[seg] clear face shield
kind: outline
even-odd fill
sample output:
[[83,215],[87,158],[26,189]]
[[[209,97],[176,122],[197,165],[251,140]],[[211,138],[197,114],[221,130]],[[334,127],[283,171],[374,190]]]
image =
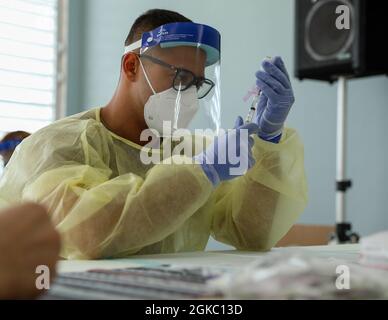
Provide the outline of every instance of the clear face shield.
[[137,51],[142,69],[149,86],[153,93],[144,106],[144,118],[150,129],[155,130],[162,136],[169,136],[179,129],[187,129],[193,132],[198,129],[209,129],[215,132],[219,132],[221,115],[220,96],[220,35],[218,31],[208,26],[192,23],[172,23],[160,27],[152,31],[144,33],[141,40],[125,48],[125,54]]

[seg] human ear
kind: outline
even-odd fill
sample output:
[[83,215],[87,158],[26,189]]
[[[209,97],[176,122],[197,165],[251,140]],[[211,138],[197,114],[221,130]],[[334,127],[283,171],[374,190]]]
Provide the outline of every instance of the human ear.
[[125,75],[130,81],[135,81],[139,68],[139,60],[137,55],[133,53],[128,53],[123,57],[122,62],[122,71]]

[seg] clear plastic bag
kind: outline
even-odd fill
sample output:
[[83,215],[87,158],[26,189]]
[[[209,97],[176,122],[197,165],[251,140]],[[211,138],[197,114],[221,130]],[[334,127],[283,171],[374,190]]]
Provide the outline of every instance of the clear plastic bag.
[[[323,259],[296,252],[294,253],[275,253],[264,256],[242,270],[220,278],[216,283],[228,299],[324,299],[388,299],[388,274],[365,268],[356,264],[334,259]],[[349,278],[348,284],[345,278]]]

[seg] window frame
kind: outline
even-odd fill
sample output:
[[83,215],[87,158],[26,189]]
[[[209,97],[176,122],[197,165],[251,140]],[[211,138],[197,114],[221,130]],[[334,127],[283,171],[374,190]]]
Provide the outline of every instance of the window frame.
[[67,85],[68,61],[68,51],[69,39],[68,35],[69,27],[69,0],[58,0],[57,15],[57,39],[56,62],[56,86],[55,84],[56,92],[56,99],[54,109],[54,121],[64,118],[66,116],[67,106],[67,91],[68,83]]

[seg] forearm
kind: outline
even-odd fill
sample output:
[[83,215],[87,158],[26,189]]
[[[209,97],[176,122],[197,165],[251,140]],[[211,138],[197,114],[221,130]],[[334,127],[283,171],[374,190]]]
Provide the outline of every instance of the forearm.
[[250,250],[267,250],[274,246],[290,228],[305,208],[307,200],[307,192],[303,161],[303,148],[296,133],[288,130],[281,143],[277,145],[266,142],[256,141],[254,152],[256,164],[246,175],[234,181],[220,190],[223,194],[217,196],[223,200],[218,200],[218,204],[223,203],[229,209],[223,212],[217,210],[214,217],[213,229],[214,236],[220,240],[241,249]]
[[[211,184],[203,173],[199,165],[160,165],[153,168],[145,180],[133,174],[124,175],[111,180],[107,180],[92,188],[80,188],[74,184],[74,176],[72,181],[67,180],[63,182],[49,194],[37,199],[50,207],[49,211],[64,239],[64,248],[62,254],[65,258],[99,258],[127,254],[133,254],[146,246],[161,240],[173,232],[188,218],[206,202],[212,190]],[[85,172],[82,181],[92,180],[93,171],[91,168],[89,173]],[[43,181],[38,181],[32,188],[38,187]],[[28,194],[34,194],[33,189]]]

